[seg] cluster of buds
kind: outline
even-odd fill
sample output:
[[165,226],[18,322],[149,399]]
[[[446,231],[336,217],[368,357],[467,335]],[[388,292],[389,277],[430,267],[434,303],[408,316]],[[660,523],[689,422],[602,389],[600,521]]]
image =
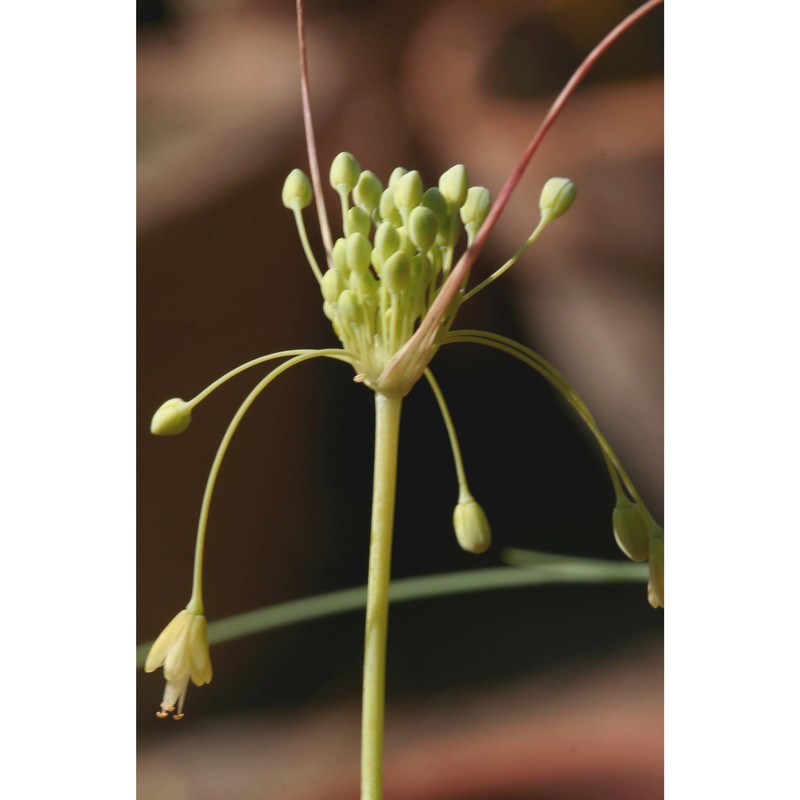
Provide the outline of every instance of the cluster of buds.
[[[378,379],[393,356],[409,340],[436,297],[453,264],[453,255],[464,228],[469,245],[489,212],[492,197],[485,187],[469,186],[465,166],[456,164],[441,176],[437,187],[424,188],[420,173],[399,167],[392,172],[386,188],[372,171],[361,169],[354,156],[343,152],[333,160],[329,180],[341,198],[343,236],[333,244],[330,268],[319,276],[324,312],[345,349],[352,354],[359,380],[379,391]],[[311,203],[311,185],[302,171],[294,170],[287,178],[283,192],[283,204],[296,212]],[[442,329],[449,327],[459,300],[440,322]]]

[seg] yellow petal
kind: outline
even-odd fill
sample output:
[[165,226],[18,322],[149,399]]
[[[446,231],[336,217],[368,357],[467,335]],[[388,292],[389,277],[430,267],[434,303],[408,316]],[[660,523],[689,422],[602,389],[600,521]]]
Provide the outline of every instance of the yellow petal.
[[191,677],[194,684],[199,686],[211,682],[212,672],[207,632],[207,625],[205,617],[197,614],[192,624],[189,635],[189,647],[191,663]]
[[185,608],[175,616],[156,639],[149,652],[144,667],[145,672],[151,672],[164,664],[168,652],[185,628],[191,621],[191,614]]

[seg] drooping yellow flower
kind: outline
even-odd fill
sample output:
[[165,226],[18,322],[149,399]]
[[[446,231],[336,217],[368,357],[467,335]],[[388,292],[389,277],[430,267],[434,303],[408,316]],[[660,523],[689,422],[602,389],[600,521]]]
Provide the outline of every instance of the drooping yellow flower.
[[174,719],[183,718],[183,706],[190,678],[196,686],[210,683],[212,676],[212,670],[209,651],[206,620],[204,615],[185,609],[172,619],[153,644],[146,660],[144,668],[146,672],[152,672],[162,666],[166,685],[161,705],[161,710],[157,712],[157,717],[164,718],[175,710]]

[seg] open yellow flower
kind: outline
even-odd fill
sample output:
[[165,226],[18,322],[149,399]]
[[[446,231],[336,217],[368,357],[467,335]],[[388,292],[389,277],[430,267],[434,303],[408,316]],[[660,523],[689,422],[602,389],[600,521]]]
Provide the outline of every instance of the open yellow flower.
[[206,620],[203,615],[184,609],[172,619],[153,644],[145,663],[145,672],[151,672],[162,666],[166,685],[158,717],[165,718],[175,710],[174,719],[183,718],[183,706],[190,678],[196,686],[210,683],[212,676],[212,670],[209,651]]

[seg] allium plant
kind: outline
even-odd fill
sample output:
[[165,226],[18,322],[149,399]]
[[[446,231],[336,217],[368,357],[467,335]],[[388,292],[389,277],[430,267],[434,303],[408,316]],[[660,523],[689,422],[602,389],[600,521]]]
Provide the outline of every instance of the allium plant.
[[[255,385],[230,422],[210,470],[199,516],[192,594],[185,610],[180,611],[155,641],[144,664],[147,672],[163,667],[166,686],[158,716],[181,719],[189,680],[199,686],[212,680],[202,587],[204,547],[211,499],[224,456],[242,418],[262,391],[277,377],[299,363],[318,358],[336,359],[353,367],[356,382],[375,394],[374,475],[366,609],[362,709],[361,798],[371,800],[382,797],[384,705],[391,554],[402,399],[421,381],[429,385],[437,401],[450,439],[460,493],[452,515],[456,541],[466,551],[479,554],[491,543],[490,522],[469,487],[455,429],[442,392],[429,366],[440,348],[457,342],[490,346],[530,366],[561,393],[593,435],[603,455],[615,494],[610,530],[623,553],[633,561],[650,561],[647,597],[652,607],[664,607],[664,530],[655,520],[584,402],[557,369],[528,347],[495,333],[454,328],[459,308],[512,267],[551,223],[568,212],[576,198],[576,186],[566,177],[552,177],[541,189],[539,222],[517,252],[488,277],[471,287],[471,269],[535,151],[573,91],[600,56],[621,34],[662,1],[650,0],[620,23],[587,57],[560,94],[494,203],[487,188],[470,185],[466,166],[455,164],[428,187],[419,171],[397,167],[384,183],[347,151],[339,154],[330,166],[329,181],[339,198],[341,235],[334,239],[325,205],[310,108],[302,0],[296,0],[302,95],[310,178],[300,169],[292,170],[285,182],[281,200],[295,220],[300,242],[322,296],[322,309],[342,347],[279,351],[247,362],[221,377],[189,401],[175,398],[164,403],[153,416],[151,432],[160,436],[180,434],[190,425],[192,410],[221,384],[241,372],[274,360],[281,362]],[[303,212],[315,203],[325,258],[318,261],[306,231]]]

